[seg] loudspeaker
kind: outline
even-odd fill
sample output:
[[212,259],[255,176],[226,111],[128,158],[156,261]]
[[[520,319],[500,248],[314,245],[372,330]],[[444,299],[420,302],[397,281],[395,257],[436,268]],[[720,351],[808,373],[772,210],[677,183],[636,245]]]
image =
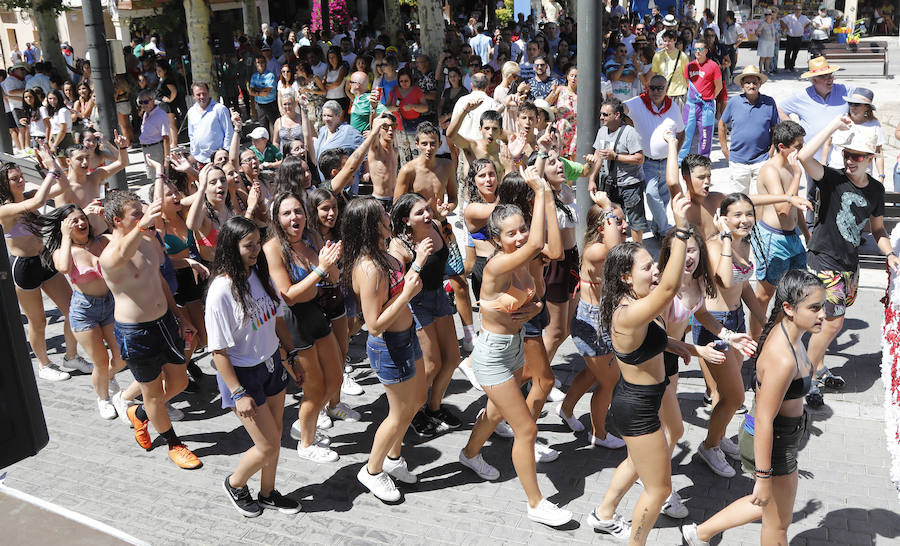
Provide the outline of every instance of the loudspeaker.
[[50,441],[28,349],[9,262],[6,245],[0,245],[0,355],[8,355],[0,361],[0,469],[37,454]]

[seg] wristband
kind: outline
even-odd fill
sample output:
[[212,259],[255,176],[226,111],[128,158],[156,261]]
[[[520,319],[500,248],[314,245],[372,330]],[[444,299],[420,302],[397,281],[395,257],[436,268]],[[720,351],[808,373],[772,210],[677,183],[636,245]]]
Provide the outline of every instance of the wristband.
[[287,352],[287,358],[288,360],[292,360],[299,354],[300,350],[300,349],[295,348]]
[[328,276],[326,272],[321,267],[317,266],[316,266],[313,271],[315,273],[324,279]]
[[757,478],[766,479],[771,478],[773,475],[773,470],[771,469],[767,470],[755,469],[755,474]]
[[413,263],[411,266],[411,270],[417,273],[421,273],[422,269],[424,269],[420,265]]
[[676,227],[674,231],[674,236],[679,239],[683,241],[689,240],[692,236],[694,232],[693,228],[688,228],[688,229]]
[[730,240],[734,238],[733,237],[731,231],[721,231],[719,234],[721,240],[728,239]]
[[236,398],[241,396],[245,394],[246,392],[245,388],[241,385],[234,389],[231,393],[232,398]]
[[734,332],[726,328],[723,328],[718,337],[727,343],[730,343],[730,339],[734,334]]
[[237,393],[239,394],[233,394],[232,397],[232,401],[236,402],[238,400],[242,398],[247,395],[246,390],[242,390]]
[[540,158],[545,159],[549,158],[549,153],[543,152],[544,151],[539,151],[537,155],[539,159]]

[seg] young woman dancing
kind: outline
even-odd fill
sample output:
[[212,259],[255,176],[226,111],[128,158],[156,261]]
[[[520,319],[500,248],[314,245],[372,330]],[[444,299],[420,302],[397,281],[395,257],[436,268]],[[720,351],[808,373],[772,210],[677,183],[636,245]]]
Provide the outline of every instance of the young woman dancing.
[[803,403],[804,396],[810,391],[814,370],[801,339],[804,333],[821,331],[825,316],[825,289],[822,281],[809,271],[795,269],[787,271],[778,284],[774,306],[759,341],[760,350],[756,360],[755,381],[756,396],[752,410],[746,417],[740,433],[740,452],[744,469],[754,474],[755,482],[752,494],[739,499],[700,525],[693,524],[682,528],[684,539],[691,546],[705,546],[712,537],[728,529],[762,519],[761,544],[787,544],[787,529],[791,522],[798,483],[797,453],[807,434],[808,416]]

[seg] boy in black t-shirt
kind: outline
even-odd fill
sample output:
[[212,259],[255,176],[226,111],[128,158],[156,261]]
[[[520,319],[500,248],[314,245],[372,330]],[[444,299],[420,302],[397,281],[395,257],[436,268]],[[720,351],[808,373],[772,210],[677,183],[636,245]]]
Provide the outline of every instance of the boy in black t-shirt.
[[[861,232],[868,221],[877,246],[888,256],[888,264],[894,270],[900,270],[900,260],[895,253],[883,225],[884,199],[884,187],[866,172],[874,155],[877,142],[875,132],[853,124],[848,117],[840,117],[832,121],[826,128],[803,147],[798,156],[810,180],[815,182],[819,191],[817,222],[808,244],[807,267],[824,282],[826,289],[826,320],[820,332],[812,334],[807,349],[808,355],[817,371],[817,380],[806,402],[812,407],[821,407],[824,402],[819,389],[820,383],[832,388],[843,388],[844,381],[830,372],[824,365],[824,356],[829,345],[841,330],[846,309],[855,301],[858,284],[859,257],[858,248],[861,242]],[[836,130],[849,130],[850,134],[843,148],[844,169],[838,170],[823,166],[815,157],[815,153]]]

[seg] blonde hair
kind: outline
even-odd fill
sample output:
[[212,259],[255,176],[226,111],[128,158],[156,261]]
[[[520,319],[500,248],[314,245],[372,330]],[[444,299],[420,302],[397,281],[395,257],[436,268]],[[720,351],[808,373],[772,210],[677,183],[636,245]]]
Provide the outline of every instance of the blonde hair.
[[515,73],[519,73],[520,68],[518,63],[512,61],[508,61],[503,64],[501,71],[502,78],[505,79],[510,75]]

